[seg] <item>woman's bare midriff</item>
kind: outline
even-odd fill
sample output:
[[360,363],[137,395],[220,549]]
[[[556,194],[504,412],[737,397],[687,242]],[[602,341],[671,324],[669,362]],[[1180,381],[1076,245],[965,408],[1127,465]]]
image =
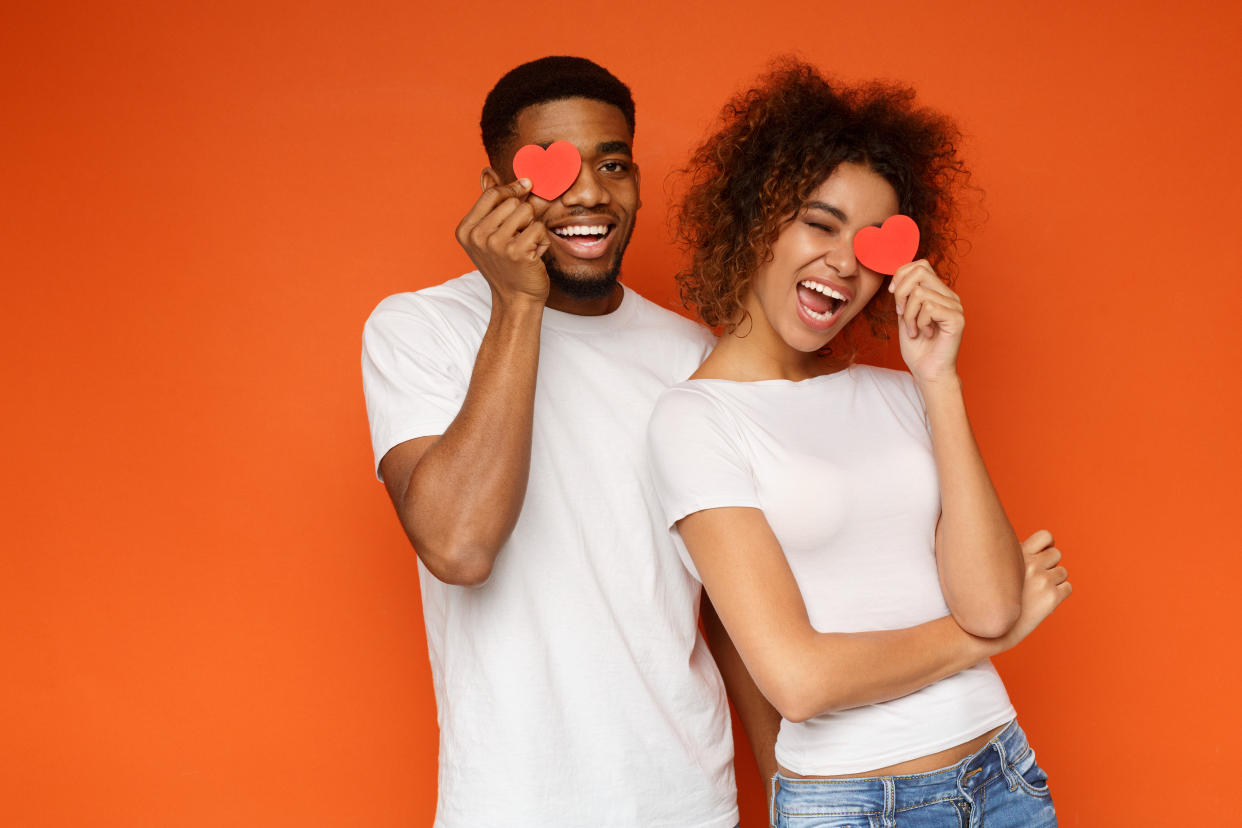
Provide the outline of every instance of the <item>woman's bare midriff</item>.
[[936,753],[888,766],[863,772],[828,776],[809,776],[796,773],[778,765],[781,775],[791,778],[804,779],[840,779],[883,776],[895,776],[924,773],[941,769],[953,765],[977,751],[1000,732],[1006,725],[1002,725],[965,743]]

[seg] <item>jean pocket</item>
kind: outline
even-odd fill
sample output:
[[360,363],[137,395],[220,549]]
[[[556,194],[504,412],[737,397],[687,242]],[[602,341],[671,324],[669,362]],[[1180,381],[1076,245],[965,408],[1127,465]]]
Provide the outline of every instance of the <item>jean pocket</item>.
[[1017,760],[1011,764],[1011,768],[1015,773],[1019,788],[1032,796],[1043,798],[1049,797],[1050,793],[1047,774],[1036,762],[1034,749],[1028,747],[1027,751]]
[[797,814],[778,811],[776,824],[777,828],[872,828],[875,824],[867,814]]

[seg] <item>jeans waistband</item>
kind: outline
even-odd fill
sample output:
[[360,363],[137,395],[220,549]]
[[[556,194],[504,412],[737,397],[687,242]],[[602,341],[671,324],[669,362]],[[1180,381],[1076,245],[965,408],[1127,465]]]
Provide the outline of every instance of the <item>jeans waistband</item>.
[[1017,773],[1011,767],[1031,749],[1024,734],[1015,719],[980,749],[952,766],[924,773],[897,776],[836,779],[796,779],[777,774],[772,779],[773,790],[771,800],[773,823],[781,789],[796,790],[802,804],[821,796],[824,813],[838,812],[884,814],[954,795],[970,798],[973,793],[999,775],[1003,775],[1011,788],[1016,784]]

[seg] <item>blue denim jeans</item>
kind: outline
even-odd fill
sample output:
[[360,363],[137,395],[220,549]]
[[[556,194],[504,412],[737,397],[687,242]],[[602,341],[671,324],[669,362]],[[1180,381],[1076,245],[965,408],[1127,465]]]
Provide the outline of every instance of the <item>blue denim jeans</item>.
[[825,780],[790,779],[778,773],[772,779],[771,825],[777,828],[1039,828],[1058,825],[1045,773],[1035,762],[1035,756],[1016,720],[1008,725],[980,750],[951,767],[922,774]]

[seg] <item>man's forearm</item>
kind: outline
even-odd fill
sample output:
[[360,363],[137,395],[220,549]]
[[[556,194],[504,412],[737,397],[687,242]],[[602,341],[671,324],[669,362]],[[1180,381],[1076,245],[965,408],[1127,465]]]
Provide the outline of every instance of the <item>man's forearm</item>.
[[503,302],[493,293],[492,315],[475,361],[467,394],[458,416],[416,463],[397,507],[403,526],[423,561],[436,576],[451,583],[476,584],[486,581],[498,552],[516,524],[524,498],[529,472],[533,410],[543,305],[527,300]]
[[730,700],[741,722],[752,751],[759,774],[764,781],[770,779],[777,769],[774,751],[781,720],[780,714],[759,690],[705,593],[701,605],[701,615],[705,636],[722,677]]

